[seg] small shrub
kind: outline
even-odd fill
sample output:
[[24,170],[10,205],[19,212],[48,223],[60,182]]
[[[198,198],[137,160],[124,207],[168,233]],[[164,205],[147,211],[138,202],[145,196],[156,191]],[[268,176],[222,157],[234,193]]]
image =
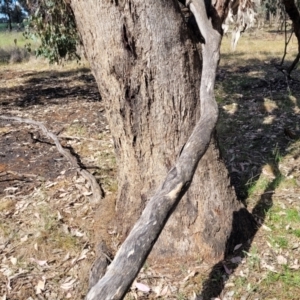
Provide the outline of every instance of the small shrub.
[[24,48],[19,48],[16,47],[12,48],[0,48],[0,63],[5,64],[10,63],[14,64],[15,63],[22,63],[20,62],[28,61],[30,57],[30,53]]
[[0,63],[8,63],[10,58],[10,54],[7,50],[0,48]]
[[10,57],[9,62],[12,63],[22,63],[20,62],[28,61],[30,56],[29,52],[25,49],[21,48],[15,48],[10,51]]

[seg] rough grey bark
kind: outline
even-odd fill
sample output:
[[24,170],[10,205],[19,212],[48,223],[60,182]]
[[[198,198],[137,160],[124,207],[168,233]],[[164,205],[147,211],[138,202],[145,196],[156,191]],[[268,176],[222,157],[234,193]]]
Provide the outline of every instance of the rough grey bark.
[[[115,224],[116,228],[124,240],[147,204],[147,208],[123,245],[105,275],[89,293],[88,299],[121,299],[152,247],[170,214],[172,214],[151,253],[151,259],[155,261],[172,257],[199,258],[215,261],[223,257],[232,227],[233,213],[241,208],[230,185],[225,165],[219,159],[219,154],[214,142],[210,144],[196,171],[197,164],[208,146],[217,116],[216,104],[213,100],[213,88],[219,50],[221,23],[228,1],[219,1],[206,12],[202,1],[194,0],[190,7],[195,14],[205,40],[203,51],[203,74],[201,82],[202,61],[193,34],[185,23],[177,1],[173,0],[150,1],[134,0],[112,1],[72,0],[71,3],[89,62],[98,84],[101,95],[106,104],[108,122],[112,132],[119,168],[118,174],[119,190],[116,205]],[[189,186],[188,191],[181,201],[177,203]],[[113,285],[107,286],[111,279],[115,280]],[[215,22],[211,24],[206,14]],[[195,125],[201,114],[200,121]]]

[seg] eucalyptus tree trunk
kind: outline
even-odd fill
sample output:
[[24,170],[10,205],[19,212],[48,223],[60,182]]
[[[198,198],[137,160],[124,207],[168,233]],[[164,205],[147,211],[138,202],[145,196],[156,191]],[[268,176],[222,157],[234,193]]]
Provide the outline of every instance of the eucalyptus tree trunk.
[[[115,225],[123,241],[135,223],[151,197],[162,182],[178,157],[201,114],[200,107],[201,103],[200,92],[202,61],[195,35],[191,29],[187,26],[177,0],[146,1],[142,0],[113,0],[109,1],[79,0],[71,0],[71,4],[90,65],[97,82],[101,95],[106,107],[106,114],[112,135],[117,159],[119,188],[115,208],[114,224],[103,224],[108,227]],[[227,171],[219,155],[218,146],[213,138],[195,173],[190,187],[170,217],[151,253],[150,259],[157,261],[169,258],[199,259],[199,257],[212,261],[221,260],[228,246],[233,223],[240,224],[234,219],[234,213],[244,208],[236,198],[234,190],[231,186]],[[220,4],[221,9],[226,9]]]

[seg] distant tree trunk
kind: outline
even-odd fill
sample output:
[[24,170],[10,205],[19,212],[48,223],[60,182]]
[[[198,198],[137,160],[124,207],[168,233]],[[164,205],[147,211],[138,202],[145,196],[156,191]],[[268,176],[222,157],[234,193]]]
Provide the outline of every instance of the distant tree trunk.
[[[106,114],[112,134],[117,160],[119,189],[115,209],[115,224],[106,224],[109,228],[114,225],[124,240],[140,215],[147,202],[170,169],[185,143],[200,115],[199,89],[201,77],[201,56],[195,43],[195,35],[186,25],[177,0],[146,1],[142,0],[106,1],[72,0],[71,5],[74,12],[80,34],[103,100],[106,106]],[[151,254],[153,260],[180,258],[202,258],[212,261],[220,260],[225,252],[232,229],[234,212],[244,208],[236,198],[234,190],[231,186],[226,168],[219,156],[219,150],[213,139],[195,174],[192,185],[170,218]],[[237,222],[237,227],[244,226]]]
[[11,12],[10,1],[6,0],[5,3],[5,8],[8,19],[7,26],[10,32],[11,30],[12,32],[12,17]]
[[300,58],[300,14],[297,6],[296,5],[294,0],[282,0],[283,3],[285,7],[285,9],[291,20],[293,24],[293,29],[297,39],[298,45],[298,53],[292,64],[288,67],[287,72],[289,76],[293,70],[294,70],[298,63]]

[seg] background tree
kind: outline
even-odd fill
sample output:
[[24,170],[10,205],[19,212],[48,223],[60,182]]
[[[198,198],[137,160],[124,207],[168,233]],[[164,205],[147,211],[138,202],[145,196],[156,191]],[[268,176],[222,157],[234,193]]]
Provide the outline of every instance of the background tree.
[[19,7],[21,6],[16,4],[13,9],[11,13],[11,16],[12,22],[20,24],[22,23],[25,17],[25,13],[23,12],[21,7]]
[[12,17],[13,5],[13,1],[11,0],[2,0],[1,3],[0,9],[0,13],[1,13],[7,16],[7,21],[8,19],[7,26],[10,32],[12,29]]
[[20,5],[22,9],[28,13],[30,11],[30,7],[32,4],[33,3],[37,1],[31,0],[18,0],[17,3],[18,1],[19,7]]
[[[41,41],[41,43],[36,54],[47,58],[51,63],[55,62],[59,62],[63,59],[81,59],[77,52],[78,46],[80,42],[72,10],[71,10],[69,5],[63,0],[54,0],[50,1],[46,0],[32,0],[30,1],[21,1],[21,4],[27,8],[30,14],[28,21],[28,25],[25,32],[25,37],[30,38],[38,37]],[[28,43],[27,47],[30,51],[32,46]]]

